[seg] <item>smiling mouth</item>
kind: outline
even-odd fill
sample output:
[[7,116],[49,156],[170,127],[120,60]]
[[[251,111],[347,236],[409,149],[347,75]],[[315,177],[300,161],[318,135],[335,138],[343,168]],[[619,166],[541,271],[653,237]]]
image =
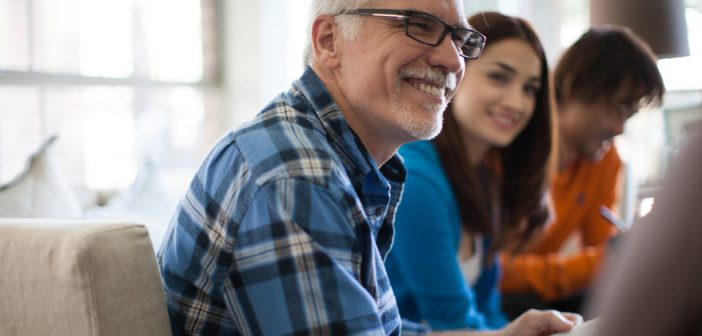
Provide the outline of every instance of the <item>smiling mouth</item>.
[[400,70],[399,77],[417,90],[430,96],[444,100],[450,100],[454,92],[457,85],[456,75],[452,73],[444,73],[437,69],[416,67],[405,67]]
[[427,94],[438,98],[442,98],[446,97],[446,89],[438,86],[434,85],[421,81],[411,79],[407,79],[407,82],[413,87],[422,92]]
[[493,113],[488,114],[493,120],[497,122],[498,126],[500,126],[504,128],[511,128],[517,125],[517,121],[516,118],[508,117],[506,116]]

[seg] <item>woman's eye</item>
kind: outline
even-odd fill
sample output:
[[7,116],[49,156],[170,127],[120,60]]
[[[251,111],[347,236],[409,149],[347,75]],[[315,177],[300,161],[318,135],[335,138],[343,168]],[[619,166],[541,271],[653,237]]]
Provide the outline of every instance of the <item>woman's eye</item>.
[[491,73],[487,75],[491,80],[495,81],[495,82],[503,84],[503,83],[507,83],[509,79],[508,76],[505,75],[500,73]]
[[526,85],[524,89],[525,92],[530,95],[535,96],[538,94],[541,89],[539,86],[535,85]]

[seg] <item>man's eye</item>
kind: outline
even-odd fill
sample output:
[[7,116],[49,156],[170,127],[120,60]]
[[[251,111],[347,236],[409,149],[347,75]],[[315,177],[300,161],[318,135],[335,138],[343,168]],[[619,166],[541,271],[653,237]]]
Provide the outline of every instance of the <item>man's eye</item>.
[[410,20],[408,23],[412,30],[416,30],[414,31],[420,30],[426,32],[432,31],[433,27],[433,25],[431,25],[425,22],[417,21]]

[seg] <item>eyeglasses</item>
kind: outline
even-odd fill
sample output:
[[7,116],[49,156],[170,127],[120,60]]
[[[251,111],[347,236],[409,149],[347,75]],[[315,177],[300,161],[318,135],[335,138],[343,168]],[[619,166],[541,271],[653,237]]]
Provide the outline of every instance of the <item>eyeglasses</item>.
[[357,9],[341,12],[340,14],[361,15],[404,21],[406,35],[414,40],[426,45],[435,47],[442,43],[447,33],[450,33],[454,44],[459,51],[461,56],[466,59],[477,59],[485,46],[486,37],[473,29],[455,27],[447,24],[437,17],[424,12],[409,10],[377,9]]

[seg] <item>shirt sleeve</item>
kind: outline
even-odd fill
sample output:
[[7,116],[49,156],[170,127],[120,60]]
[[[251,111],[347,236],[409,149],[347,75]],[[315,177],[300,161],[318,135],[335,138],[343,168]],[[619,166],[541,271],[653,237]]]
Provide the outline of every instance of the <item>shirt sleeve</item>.
[[457,245],[455,240],[461,231],[450,224],[447,195],[442,195],[440,189],[431,181],[431,177],[412,174],[408,177],[395,221],[396,233],[390,255],[396,274],[391,274],[391,280],[403,282],[402,286],[410,292],[421,319],[425,321],[435,330],[443,330],[469,328],[474,329],[488,329],[485,316],[477,308],[475,294],[470,286],[465,283],[457,259]]
[[[477,302],[479,311],[483,313],[485,317],[487,326],[491,329],[498,329],[503,327],[509,322],[501,307],[501,297],[498,284],[499,284],[501,265],[500,267],[499,258],[495,256],[495,260],[491,263],[486,265],[477,283],[474,287],[476,290]],[[480,291],[484,291],[485,295],[481,295]]]
[[[617,155],[617,160],[609,163],[607,168],[610,173],[605,176],[602,186],[599,203],[616,213],[619,207],[620,197],[620,192],[623,188],[623,180],[624,170],[620,161]],[[582,230],[582,242],[584,246],[601,246],[613,235],[617,233],[616,227],[602,216],[598,207],[595,211],[591,211],[586,223],[591,223],[591,225],[583,225]]]
[[234,259],[229,276],[222,289],[229,313],[243,334],[385,334],[375,299],[360,283],[360,260],[355,232],[352,223],[343,210],[343,200],[333,197],[328,189],[311,182],[298,179],[286,179],[269,182],[263,186],[254,198],[240,226],[234,252]]
[[406,319],[402,319],[402,326],[401,331],[402,329],[401,336],[425,336],[430,334],[431,328],[419,323],[414,322]]
[[544,299],[550,301],[569,294],[590,284],[593,275],[601,264],[604,253],[604,247],[586,247],[575,254],[568,256],[561,256],[557,253],[535,254],[503,255],[502,259],[504,266],[505,277],[502,279],[501,288],[505,293],[524,292],[534,292]]
[[[619,193],[621,172],[621,161],[615,151],[608,154],[598,168],[602,178],[596,182],[600,187],[597,192],[589,202],[587,215],[579,218],[572,215],[565,220],[572,222],[577,222],[577,229],[581,233],[582,243],[580,250],[564,256],[559,252],[528,252],[514,255],[504,254],[502,259],[504,275],[501,285],[502,291],[506,293],[517,293],[532,292],[549,301],[564,297],[591,285],[594,278],[601,268],[604,261],[606,243],[611,236],[616,233],[615,228],[600,215],[599,206],[604,205],[612,209],[616,208]],[[558,244],[553,237],[546,234],[538,243],[541,247],[549,245],[553,247]],[[558,221],[552,224],[555,228],[564,224]],[[590,181],[578,181],[572,183],[594,183]]]

